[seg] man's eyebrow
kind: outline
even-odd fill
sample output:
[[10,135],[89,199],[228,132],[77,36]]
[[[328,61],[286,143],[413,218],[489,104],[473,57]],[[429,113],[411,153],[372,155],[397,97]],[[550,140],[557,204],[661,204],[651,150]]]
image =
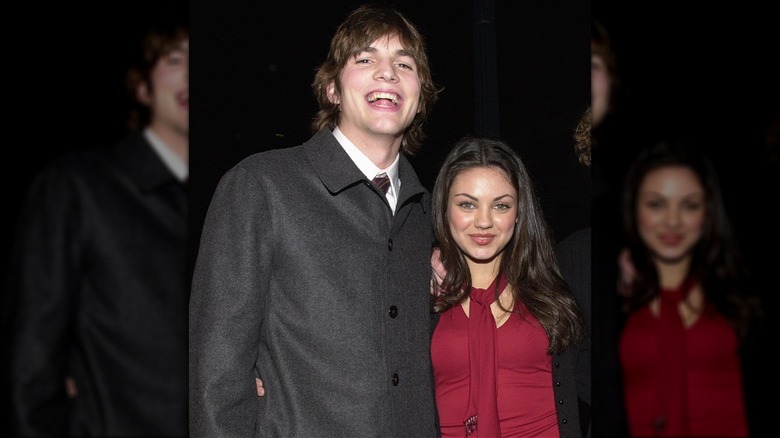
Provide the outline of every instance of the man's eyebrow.
[[[368,46],[361,49],[356,52],[357,54],[366,52],[370,53],[374,53],[378,51],[378,49],[372,46]],[[404,49],[400,49],[396,50],[395,55],[400,56],[413,57],[411,53],[408,51]]]

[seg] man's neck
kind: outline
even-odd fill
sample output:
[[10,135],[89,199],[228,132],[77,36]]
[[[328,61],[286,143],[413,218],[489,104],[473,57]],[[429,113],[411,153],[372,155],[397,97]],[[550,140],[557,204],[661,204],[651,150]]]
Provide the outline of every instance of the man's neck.
[[384,169],[392,165],[399,153],[401,144],[402,137],[398,137],[387,135],[366,135],[363,133],[345,132],[342,127],[339,127],[343,134],[367,157],[380,169]]
[[167,128],[158,123],[151,123],[149,128],[159,139],[163,141],[168,148],[185,163],[188,164],[189,150],[188,134],[175,130]]

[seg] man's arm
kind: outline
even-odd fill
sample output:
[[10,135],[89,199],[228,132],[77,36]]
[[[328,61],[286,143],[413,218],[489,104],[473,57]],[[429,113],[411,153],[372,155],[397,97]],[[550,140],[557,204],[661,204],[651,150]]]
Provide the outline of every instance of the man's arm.
[[65,377],[69,341],[72,334],[73,297],[77,295],[74,289],[78,284],[82,242],[78,240],[80,219],[71,179],[66,172],[54,166],[38,175],[30,188],[17,230],[8,286],[12,300],[14,322],[10,331],[10,388],[16,433],[21,436],[44,435],[54,436],[67,434],[67,400]]
[[268,209],[262,198],[262,190],[254,176],[239,165],[222,178],[213,198],[206,217],[194,273],[190,307],[190,433],[194,437],[237,436],[251,436],[257,419],[255,388],[250,384],[256,359],[263,312],[263,303],[259,291],[266,290],[268,275],[267,249],[271,240],[266,235],[270,222],[267,216]]

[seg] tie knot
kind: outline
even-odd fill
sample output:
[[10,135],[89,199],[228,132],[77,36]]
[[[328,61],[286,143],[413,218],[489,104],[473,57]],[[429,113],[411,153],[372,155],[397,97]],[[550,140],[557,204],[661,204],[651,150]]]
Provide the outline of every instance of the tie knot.
[[390,184],[390,180],[386,173],[383,172],[378,174],[372,181],[378,187],[386,194],[389,188]]

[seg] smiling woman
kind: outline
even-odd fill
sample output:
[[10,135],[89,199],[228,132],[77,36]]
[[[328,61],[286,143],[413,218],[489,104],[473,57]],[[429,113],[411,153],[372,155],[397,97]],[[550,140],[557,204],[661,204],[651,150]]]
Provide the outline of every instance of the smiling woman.
[[747,274],[731,229],[715,172],[708,159],[684,143],[663,141],[642,151],[629,171],[623,194],[623,216],[629,247],[631,277],[627,319],[620,336],[620,358],[624,382],[624,395],[630,436],[750,436],[744,386],[742,354],[750,339],[752,325],[760,316],[760,308],[756,299],[748,293]]
[[437,321],[431,343],[437,407],[442,437],[464,437],[476,432],[481,436],[526,436],[530,434],[577,437],[586,435],[589,426],[590,362],[587,330],[575,299],[559,271],[549,230],[537,201],[534,186],[520,157],[504,142],[486,138],[464,138],[456,144],[443,163],[433,191],[433,221],[445,274],[433,307]]

